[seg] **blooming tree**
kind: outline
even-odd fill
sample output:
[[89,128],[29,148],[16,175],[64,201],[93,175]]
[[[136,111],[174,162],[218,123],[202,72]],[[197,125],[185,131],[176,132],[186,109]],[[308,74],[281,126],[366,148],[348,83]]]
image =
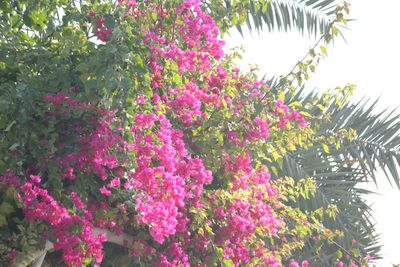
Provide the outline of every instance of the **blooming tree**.
[[[316,251],[342,235],[340,231],[325,228],[320,222],[322,216],[334,216],[334,208],[328,207],[305,212],[295,206],[298,198],[309,198],[315,190],[315,183],[308,177],[296,183],[290,177],[276,177],[273,165],[289,151],[307,147],[315,141],[315,126],[307,123],[307,113],[284,104],[282,94],[271,91],[266,82],[258,79],[251,73],[244,73],[234,65],[235,54],[224,54],[220,31],[210,14],[207,5],[198,0],[168,1],[49,1],[12,1],[2,4],[4,29],[8,29],[1,41],[2,92],[0,172],[0,252],[2,263],[18,266],[64,263],[69,266],[98,266],[102,263],[134,266],[309,266],[313,259],[295,259],[290,256],[307,242],[315,242]],[[331,261],[334,266],[359,266],[368,262],[358,254],[346,251]],[[344,133],[341,138],[350,138],[351,134]]]

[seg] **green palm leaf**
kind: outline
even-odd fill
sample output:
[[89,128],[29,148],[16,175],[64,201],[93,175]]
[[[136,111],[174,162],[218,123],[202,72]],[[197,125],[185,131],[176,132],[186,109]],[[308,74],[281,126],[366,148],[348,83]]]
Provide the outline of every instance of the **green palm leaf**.
[[[311,148],[293,153],[286,157],[278,175],[291,177],[298,179],[309,177],[313,177],[317,185],[317,191],[315,197],[310,200],[304,200],[295,205],[305,210],[312,210],[322,207],[326,207],[333,204],[337,206],[339,212],[335,220],[327,218],[323,222],[326,227],[344,230],[345,237],[338,241],[339,246],[349,247],[353,239],[357,240],[362,247],[363,253],[367,253],[376,258],[380,258],[379,252],[381,247],[378,236],[375,231],[375,225],[372,220],[371,209],[365,201],[365,195],[373,193],[360,188],[360,184],[372,180],[378,184],[377,169],[383,169],[389,181],[400,189],[399,175],[396,168],[400,165],[400,115],[394,116],[392,112],[375,113],[377,102],[370,103],[366,100],[362,100],[356,104],[347,101],[341,106],[335,103],[331,103],[327,110],[323,112],[316,107],[307,111],[313,115],[330,114],[330,120],[320,124],[319,135],[323,136],[329,133],[337,132],[341,129],[355,129],[358,135],[352,140],[342,140],[340,148],[330,147],[328,155],[320,144],[316,144]],[[328,266],[328,261],[332,255],[336,254],[339,249],[338,244],[333,244],[316,255],[312,255],[312,249],[303,250],[297,257],[302,258],[312,258],[317,266]],[[306,103],[318,96],[314,91],[305,96],[302,89],[293,98],[288,93],[286,99],[288,103],[295,101]],[[310,242],[309,246],[315,245]]]
[[[258,8],[257,1],[250,0],[249,5],[247,21],[247,25],[250,31],[254,28],[258,31],[266,28],[270,31],[284,31],[297,30],[304,34],[304,32],[316,36],[322,34],[327,33],[331,23],[335,18],[335,10],[338,3],[336,0],[271,0],[266,9]],[[240,32],[241,32],[241,25],[236,25]]]

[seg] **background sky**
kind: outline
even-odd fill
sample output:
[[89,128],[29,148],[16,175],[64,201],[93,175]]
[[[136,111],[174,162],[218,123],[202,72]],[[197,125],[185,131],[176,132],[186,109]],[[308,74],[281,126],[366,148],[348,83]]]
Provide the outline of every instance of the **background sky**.
[[[321,62],[307,84],[308,88],[316,88],[321,91],[344,85],[349,82],[356,84],[357,89],[353,98],[355,102],[365,95],[373,100],[381,97],[376,112],[380,112],[387,108],[394,108],[400,105],[400,87],[399,83],[400,73],[400,0],[349,0],[351,13],[349,17],[356,20],[349,23],[349,29],[343,31],[346,42],[339,38],[328,49],[328,57]],[[246,66],[250,63],[259,65],[261,75],[267,72],[268,76],[287,74],[292,68],[308,51],[316,41],[296,32],[290,33],[272,33],[264,32],[251,35],[246,33],[243,39],[235,30],[226,40],[228,48],[243,45],[245,52],[242,66]],[[368,188],[379,193],[368,198],[373,208],[378,231],[381,235],[381,242],[384,246],[382,252],[384,259],[376,263],[380,267],[391,267],[393,263],[400,264],[400,191],[391,187],[386,180],[385,174],[381,173],[377,176],[378,182],[378,188],[372,184]]]

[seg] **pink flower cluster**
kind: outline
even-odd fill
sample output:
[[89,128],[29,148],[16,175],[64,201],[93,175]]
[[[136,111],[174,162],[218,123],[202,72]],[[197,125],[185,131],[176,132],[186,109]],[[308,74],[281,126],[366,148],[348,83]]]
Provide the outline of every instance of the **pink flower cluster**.
[[[126,191],[132,188],[137,189],[135,205],[137,214],[134,219],[140,224],[147,225],[151,236],[159,243],[164,243],[165,239],[178,233],[188,232],[186,226],[189,221],[187,215],[187,204],[198,205],[205,184],[212,181],[211,171],[206,170],[201,160],[197,158],[192,158],[185,148],[182,132],[174,129],[168,119],[163,115],[156,116],[152,113],[136,114],[134,120],[131,133],[135,141],[131,145],[122,140],[118,120],[111,119],[113,114],[85,106],[85,111],[93,111],[100,115],[101,120],[92,115],[88,112],[88,124],[85,128],[81,125],[75,125],[70,129],[64,129],[64,134],[70,138],[74,136],[79,148],[71,151],[62,143],[58,143],[58,156],[53,159],[63,171],[60,179],[75,181],[84,177],[93,177],[105,182],[99,190],[106,198],[112,195],[111,189],[117,188],[121,189],[121,180],[125,180],[123,186]],[[44,100],[53,103],[57,112],[51,112],[49,116],[55,116],[60,120],[66,114],[63,110],[68,109],[73,113],[82,109],[82,105],[78,103],[71,104],[71,99],[65,95],[60,93],[54,96],[46,96]],[[117,159],[117,153],[130,150],[135,152],[135,163],[137,167],[132,170],[125,170],[125,159]],[[121,232],[121,226],[102,220],[94,220],[98,227],[114,228],[117,232]],[[76,193],[72,192],[70,196],[75,206],[80,209],[84,209],[85,205]],[[72,262],[83,256],[75,251],[76,259],[71,260],[68,251],[63,247],[58,245],[54,247],[64,250],[67,263]],[[26,209],[26,216],[44,220],[46,219],[37,214],[40,210],[32,210]],[[62,236],[70,244],[77,244],[76,235],[72,241],[66,237],[68,230],[63,232],[57,229],[57,235]],[[86,210],[86,215],[93,221],[96,213],[96,207],[90,204],[90,209]],[[109,209],[109,205],[102,204],[102,208]],[[32,176],[31,180],[36,180],[37,176]],[[127,172],[128,177],[124,176]]]
[[105,26],[106,22],[107,21],[103,18],[99,18],[96,23],[95,31],[94,33],[97,38],[101,41],[106,42],[109,40],[110,36],[112,33],[113,29]]
[[[31,175],[30,179],[36,181],[33,183],[27,182],[20,187],[20,196],[24,206],[24,213],[27,219],[32,222],[38,220],[47,223],[50,227],[49,231],[42,234],[47,236],[51,235],[57,237],[54,245],[54,249],[63,251],[63,258],[68,265],[82,266],[82,259],[93,257],[97,264],[101,263],[103,256],[103,248],[102,243],[106,241],[105,235],[103,234],[97,236],[92,233],[93,225],[87,218],[79,216],[75,214],[70,214],[64,205],[55,200],[46,189],[34,184],[40,183],[40,177]],[[71,197],[77,206],[82,207],[82,202],[76,193],[72,192]],[[76,226],[80,226],[78,232],[71,231]]]
[[[299,263],[293,259],[291,259],[290,262],[290,267],[300,267]],[[308,261],[307,260],[304,260],[303,262],[302,260],[301,267],[308,267],[310,266]]]
[[[138,222],[150,226],[150,233],[157,242],[163,243],[166,237],[176,234],[177,228],[185,229],[185,223],[188,219],[183,217],[186,210],[185,201],[189,201],[194,205],[197,203],[202,193],[203,187],[205,183],[210,183],[212,179],[211,173],[205,169],[200,159],[192,158],[187,151],[182,138],[183,134],[179,131],[173,129],[167,118],[163,114],[157,117],[153,114],[136,114],[135,119],[136,125],[131,129],[135,137],[134,150],[136,151],[137,167],[130,175],[130,181],[132,186],[140,190],[136,202],[136,209],[138,213]],[[154,127],[156,123],[160,125],[160,129],[152,134],[143,134]]]
[[273,205],[274,201],[278,201],[279,195],[278,190],[269,183],[270,174],[263,168],[256,170],[251,165],[251,158],[248,152],[245,156],[237,155],[234,162],[228,157],[226,157],[226,174],[233,177],[232,193],[246,191],[246,194],[242,197],[225,206],[220,206],[214,209],[216,218],[221,226],[219,230],[216,234],[215,243],[224,247],[224,255],[234,261],[232,262],[245,264],[251,262],[253,257],[260,258],[266,261],[278,262],[271,254],[272,252],[265,248],[265,244],[261,241],[257,242],[257,249],[249,249],[248,243],[254,238],[256,230],[259,234],[263,234],[267,236],[276,236],[281,226],[281,220],[276,214]]
[[159,82],[162,77],[162,72],[164,68],[160,63],[161,58],[175,61],[181,74],[187,71],[199,71],[210,70],[212,67],[211,59],[221,59],[224,54],[222,49],[224,42],[219,39],[219,30],[215,23],[210,15],[205,13],[201,8],[201,0],[185,0],[174,12],[182,19],[182,23],[177,24],[172,27],[176,27],[173,32],[168,41],[164,36],[158,36],[154,31],[145,31],[146,35],[144,40],[153,54],[150,58],[150,65],[154,74],[154,79],[153,86],[158,87],[160,86]]
[[[44,101],[51,102],[55,107],[56,111],[51,113],[50,117],[54,116],[59,119],[68,115],[70,111],[75,112],[90,112],[97,113],[98,119],[94,113],[88,118],[91,128],[89,132],[84,133],[84,129],[82,122],[76,121],[69,130],[67,126],[62,132],[70,138],[76,136],[74,141],[79,143],[79,149],[74,148],[71,152],[61,140],[57,143],[59,152],[57,156],[51,159],[62,168],[61,178],[64,180],[69,180],[73,181],[77,179],[77,174],[81,173],[89,175],[94,174],[103,181],[112,180],[100,189],[100,192],[108,196],[111,194],[109,188],[114,188],[120,186],[120,177],[122,173],[123,162],[117,160],[116,153],[126,149],[125,142],[121,137],[118,126],[118,120],[113,118],[113,113],[90,107],[83,103],[79,103],[76,99],[70,99],[70,97],[62,93],[58,93],[54,96],[48,95],[44,97]],[[115,122],[117,125],[116,129],[112,129],[111,124]],[[110,170],[116,170],[114,175],[110,175]],[[67,124],[71,124],[69,120]]]
[[279,115],[278,127],[282,128],[286,128],[288,124],[290,121],[294,122],[298,122],[300,127],[302,128],[306,127],[306,122],[304,116],[299,113],[298,111],[293,110],[291,111],[285,104],[284,105],[280,99],[276,103],[276,108],[274,112]]

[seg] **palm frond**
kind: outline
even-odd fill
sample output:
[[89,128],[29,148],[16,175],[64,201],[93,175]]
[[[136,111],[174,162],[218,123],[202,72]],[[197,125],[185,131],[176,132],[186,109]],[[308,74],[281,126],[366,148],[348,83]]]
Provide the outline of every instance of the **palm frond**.
[[[371,213],[371,209],[365,200],[365,195],[373,193],[360,188],[360,184],[372,180],[378,184],[377,170],[383,169],[388,179],[400,189],[400,181],[397,169],[400,165],[400,115],[394,115],[395,110],[389,112],[375,113],[377,101],[371,103],[367,100],[362,100],[357,103],[345,101],[342,106],[332,102],[326,111],[322,111],[315,105],[312,110],[307,110],[310,114],[317,115],[322,113],[330,114],[330,120],[320,124],[318,135],[324,136],[330,133],[337,132],[341,129],[354,129],[357,133],[353,140],[342,140],[339,148],[332,146],[327,154],[319,143],[306,150],[300,150],[286,157],[280,170],[279,175],[292,177],[298,179],[309,177],[313,177],[317,185],[317,191],[315,197],[309,200],[303,200],[296,205],[305,210],[312,210],[322,207],[326,207],[333,204],[337,206],[339,212],[335,220],[324,219],[323,223],[327,227],[342,229],[346,236],[338,242],[344,247],[348,247],[353,239],[357,240],[363,249],[363,253],[367,253],[376,258],[380,258],[379,252],[381,247],[379,243],[379,237],[376,233]],[[305,103],[310,102],[314,99],[320,99],[317,93],[313,92],[305,95],[303,90],[299,90],[296,95],[292,96],[288,93],[285,99],[288,103],[298,101]],[[338,247],[334,245],[323,250],[323,254],[318,256],[314,263],[318,266],[327,266],[331,254],[337,253]],[[300,258],[316,258],[311,249],[301,251]]]
[[[362,170],[363,174],[358,179],[367,179],[371,178],[377,184],[376,171],[379,169],[383,170],[389,182],[395,184],[400,190],[400,178],[396,168],[400,165],[400,115],[394,115],[397,109],[376,113],[374,112],[377,108],[378,99],[372,103],[367,99],[363,99],[356,104],[346,101],[342,106],[332,103],[325,112],[330,114],[330,120],[320,124],[319,134],[322,135],[331,132],[336,132],[341,129],[355,129],[357,134],[352,141],[343,141],[341,150],[342,161],[352,162]],[[288,97],[288,101],[300,101],[307,102],[317,95],[313,92],[301,98],[302,90],[291,100]],[[316,107],[309,113],[316,114],[321,111]]]
[[[314,197],[308,200],[303,199],[296,205],[303,210],[312,210],[333,205],[337,205],[338,213],[335,219],[329,218],[324,218],[323,225],[330,229],[341,229],[345,234],[343,238],[338,241],[341,246],[346,248],[350,247],[353,239],[358,241],[364,248],[362,253],[367,253],[376,258],[380,257],[379,253],[378,236],[374,230],[374,223],[371,219],[371,208],[365,202],[365,194],[371,193],[357,187],[361,184],[360,177],[364,177],[364,172],[358,165],[348,165],[342,156],[347,151],[343,146],[339,151],[332,150],[328,156],[318,144],[311,149],[306,151],[300,151],[285,158],[283,166],[280,171],[279,175],[284,175],[299,179],[307,177],[313,177],[317,185],[316,193]],[[313,263],[317,266],[329,266],[330,255],[335,255],[340,248],[332,244],[330,246],[323,249]],[[299,253],[298,258],[314,258],[313,249],[305,249]],[[315,245],[310,242],[309,246]]]
[[[306,31],[310,35],[315,36],[329,32],[330,23],[335,19],[335,9],[338,3],[336,0],[270,0],[267,9],[257,8],[257,1],[250,0],[247,20],[247,24],[246,24],[250,31],[254,29],[258,31],[266,28],[270,31],[284,31],[299,30],[303,35]],[[241,25],[236,25],[239,31],[241,32]],[[230,0],[225,1],[230,3]]]

